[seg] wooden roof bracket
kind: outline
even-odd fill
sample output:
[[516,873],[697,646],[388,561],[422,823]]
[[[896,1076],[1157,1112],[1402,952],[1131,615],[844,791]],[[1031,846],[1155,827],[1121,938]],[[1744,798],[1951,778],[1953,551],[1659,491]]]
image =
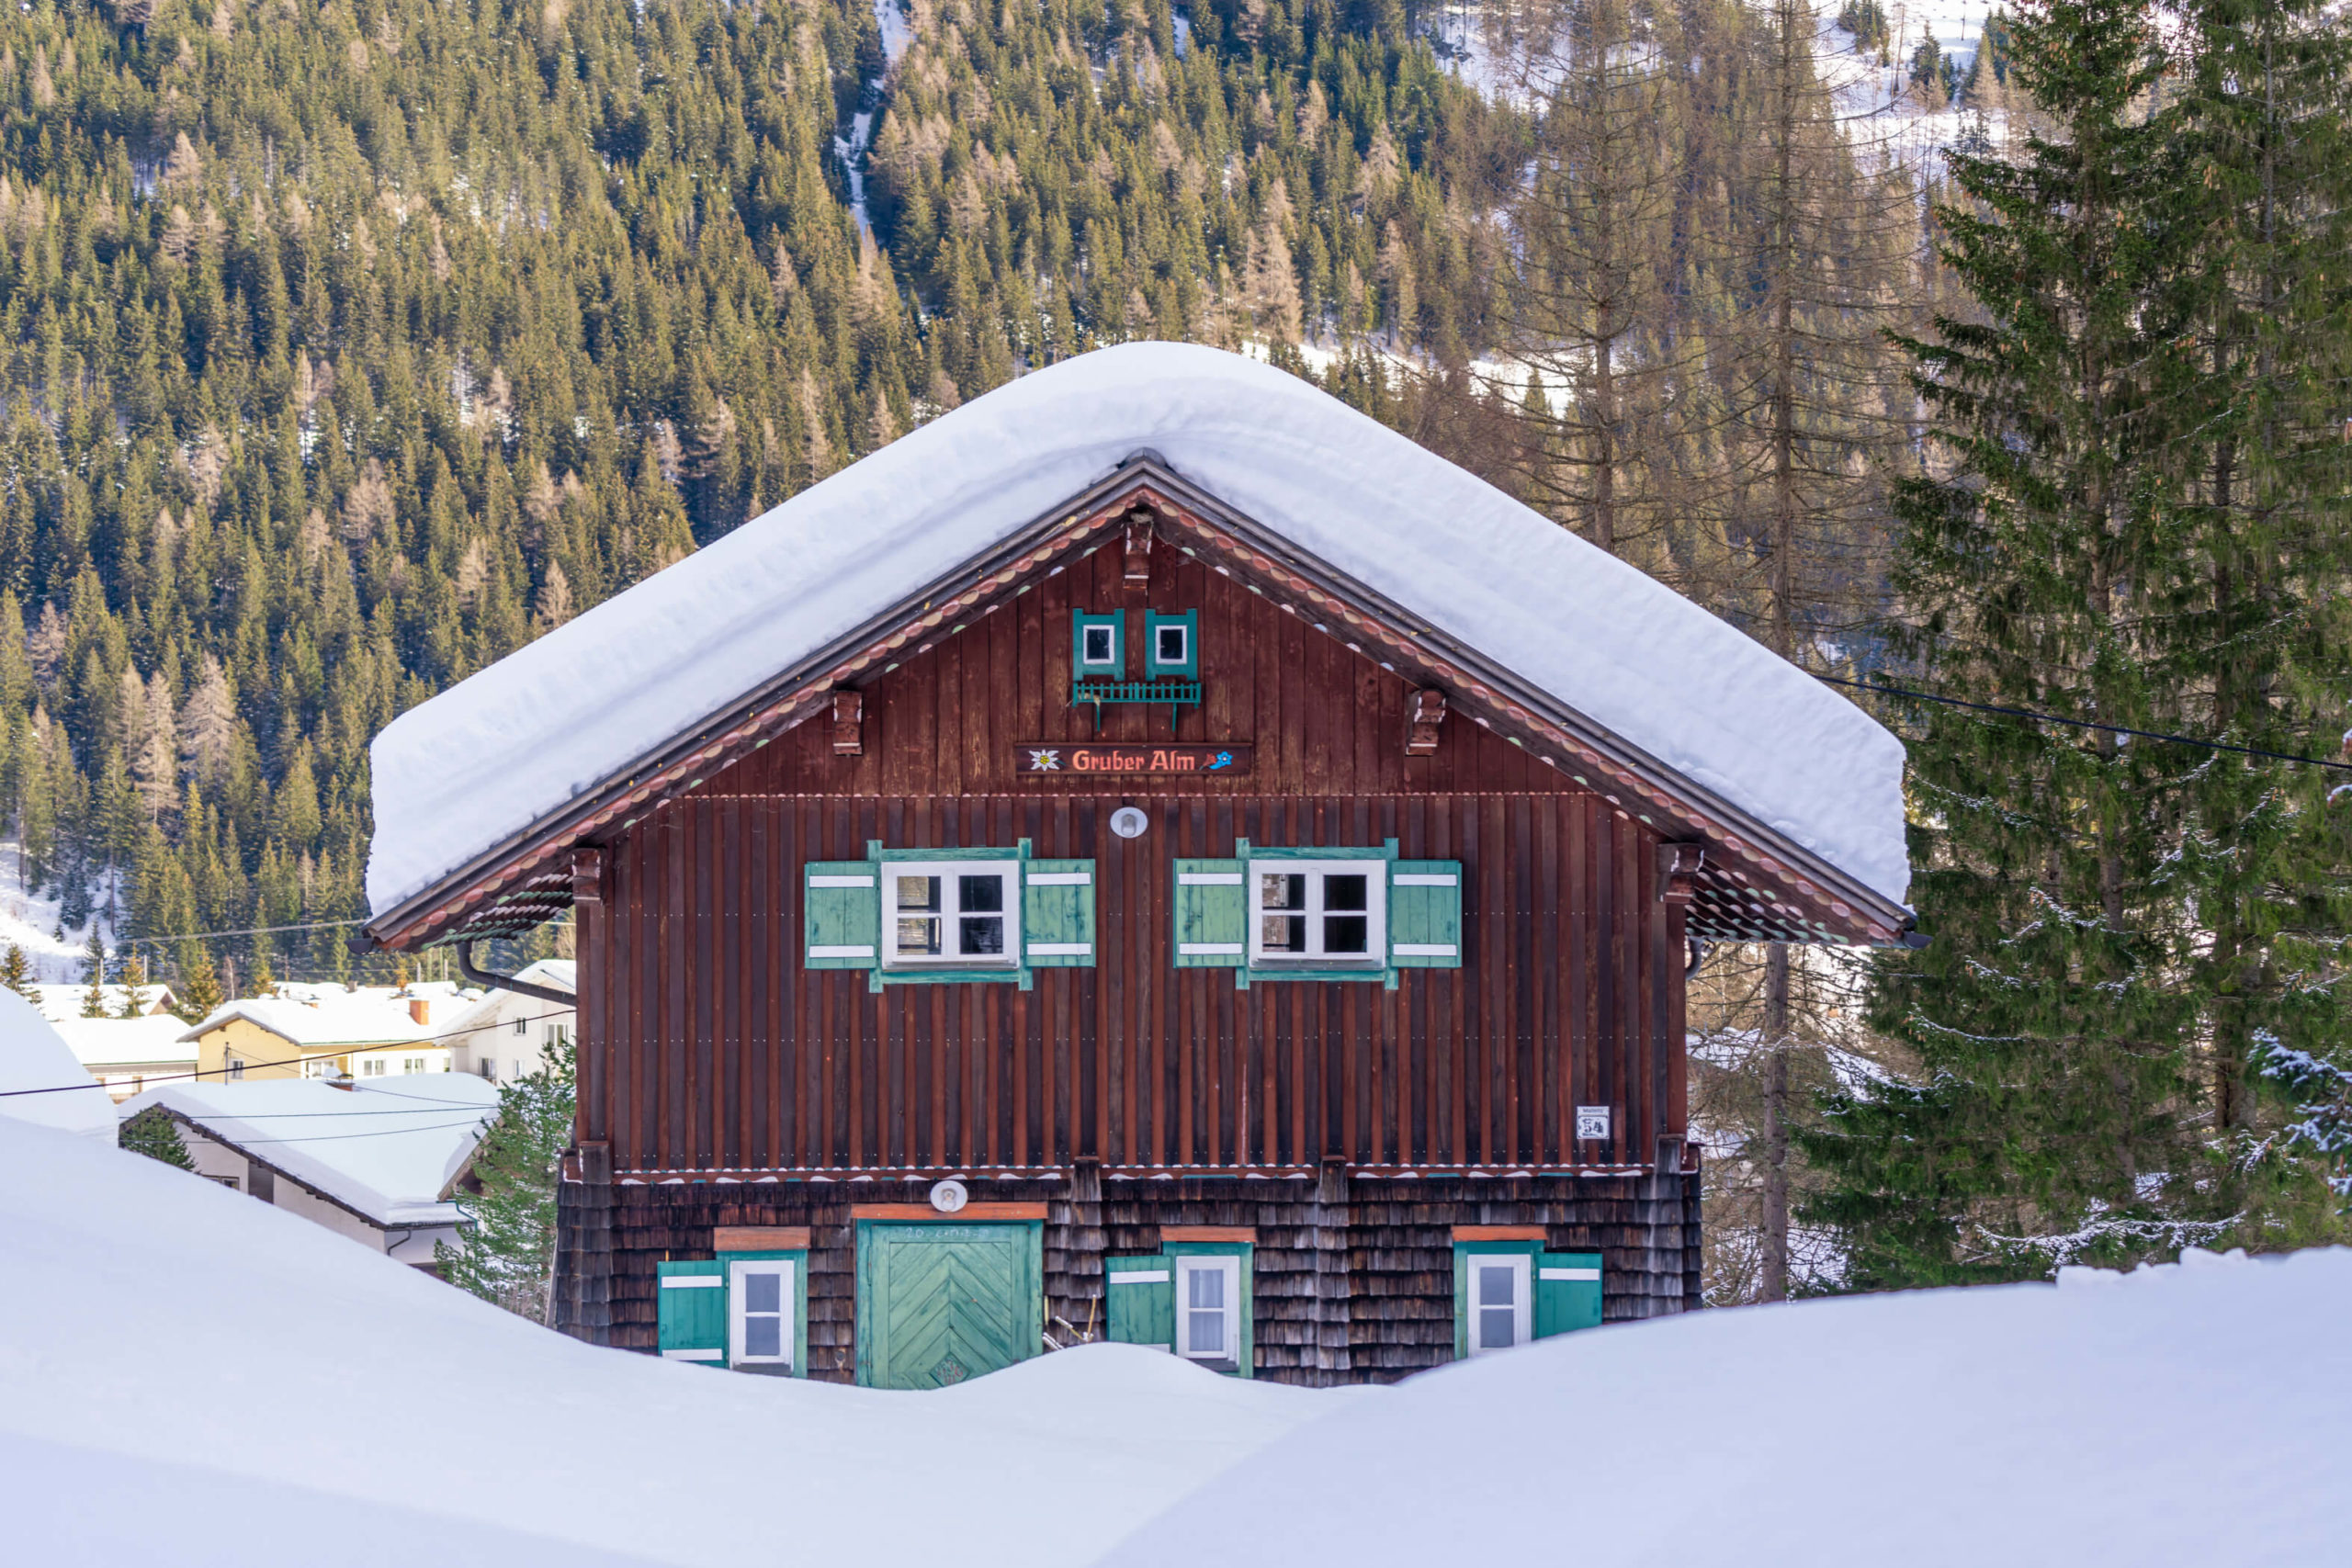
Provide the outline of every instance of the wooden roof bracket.
[[1417,688],[1412,694],[1408,728],[1405,750],[1408,756],[1432,755],[1437,750],[1440,728],[1447,713],[1447,699],[1443,691],[1433,687]]
[[831,749],[837,756],[859,756],[863,755],[862,712],[862,695],[858,691],[843,689],[833,692],[830,702],[832,728]]
[[1127,589],[1138,591],[1147,588],[1150,581],[1151,552],[1156,518],[1148,510],[1139,507],[1126,514],[1125,521],[1123,581]]
[[1697,874],[1705,863],[1705,845],[1702,842],[1660,842],[1657,847],[1657,899],[1673,908],[1687,908],[1695,897]]

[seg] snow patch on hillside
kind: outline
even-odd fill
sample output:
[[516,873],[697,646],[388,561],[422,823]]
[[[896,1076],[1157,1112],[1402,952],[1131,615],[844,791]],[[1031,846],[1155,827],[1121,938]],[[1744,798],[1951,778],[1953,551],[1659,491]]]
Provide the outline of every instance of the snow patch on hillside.
[[[79,982],[87,978],[85,954],[88,928],[62,929],[60,902],[24,887],[22,846],[18,840],[0,839],[0,953],[11,944],[22,949],[33,970],[32,979],[39,983]],[[107,931],[111,952],[113,932]],[[102,926],[104,918],[93,916]]]

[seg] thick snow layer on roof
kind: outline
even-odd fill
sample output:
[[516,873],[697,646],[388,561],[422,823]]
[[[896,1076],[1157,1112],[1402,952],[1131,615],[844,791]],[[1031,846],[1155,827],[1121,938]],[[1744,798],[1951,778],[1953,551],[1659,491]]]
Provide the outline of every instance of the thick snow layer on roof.
[[27,998],[0,987],[0,1117],[78,1134],[111,1145],[118,1134],[113,1098],[85,1068],[53,1026]]
[[[2057,1284],[1883,1294],[1702,1314],[1577,1334],[1412,1379],[1388,1399],[1296,1433],[1203,1489],[1109,1554],[1105,1568],[1328,1562],[1371,1568],[1467,1561],[1608,1562],[1614,1568],[1679,1568],[1694,1561],[1850,1568],[2125,1563],[2143,1568],[2342,1563],[2352,1534],[2352,1345],[2342,1330],[2352,1294],[2352,1250],[2252,1260],[2191,1253],[2183,1264],[2122,1275],[2069,1269]],[[1409,1499],[1409,1507],[1366,1507],[1368,1498]]]
[[95,1067],[109,1065],[177,1062],[194,1064],[199,1055],[196,1043],[185,1038],[187,1026],[179,1018],[167,1014],[152,1014],[130,1019],[74,1017],[54,1021],[51,1026],[85,1066]]
[[1160,1353],[1116,1345],[1069,1351],[934,1393],[894,1393],[743,1375],[581,1344],[508,1314],[290,1213],[136,1156],[0,1122],[0,1280],[39,1284],[0,1291],[0,1507],[9,1561],[47,1564],[320,1568],[424,1563],[513,1568],[604,1568],[605,1564],[952,1563],[960,1568],[1076,1568],[1192,1488],[1312,1416],[1385,1397],[1225,1380]]
[[178,1113],[217,1139],[245,1151],[383,1225],[454,1222],[456,1215],[440,1196],[473,1150],[497,1100],[497,1087],[469,1075],[431,1073],[365,1081],[345,1090],[322,1079],[269,1079],[166,1084],[130,1099],[121,1109],[126,1118],[156,1104]]
[[[435,1044],[462,1007],[480,998],[480,991],[459,991],[445,985],[431,993],[417,986],[405,990],[384,987],[349,988],[331,985],[279,987],[279,996],[226,1001],[197,1024],[185,1029],[183,1038],[195,1040],[233,1019],[242,1019],[302,1047]],[[418,1021],[412,1002],[424,1000],[426,1018]]]
[[1227,504],[1417,614],[1895,900],[1906,888],[1899,741],[1854,706],[1706,612],[1479,480],[1288,374],[1237,355],[1193,345],[1141,343],[1101,350],[1030,375],[946,414],[401,716],[379,734],[371,751],[376,831],[367,879],[373,909],[385,912],[746,693],[1091,485],[1146,447]]

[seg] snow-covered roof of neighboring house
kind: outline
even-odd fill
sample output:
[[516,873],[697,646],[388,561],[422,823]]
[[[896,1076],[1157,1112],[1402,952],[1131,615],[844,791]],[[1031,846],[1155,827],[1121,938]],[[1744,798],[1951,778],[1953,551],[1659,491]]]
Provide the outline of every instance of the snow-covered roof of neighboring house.
[[374,741],[369,898],[379,919],[631,769],[675,738],[1068,504],[1147,450],[1191,486],[1609,733],[1893,905],[1907,889],[1900,741],[1856,706],[1710,613],[1466,472],[1283,371],[1194,344],[1137,344],[1100,350],[1031,374],[945,414],[393,720]]
[[477,1145],[497,1100],[497,1087],[469,1075],[430,1072],[367,1081],[344,1089],[321,1079],[261,1079],[164,1085],[135,1096],[120,1107],[125,1119],[157,1105],[301,1185],[381,1226],[452,1223],[458,1216],[446,1196]]
[[93,1069],[110,1065],[174,1063],[194,1064],[198,1055],[195,1043],[187,1036],[185,1021],[171,1014],[152,1014],[131,1019],[74,1017],[55,1021],[52,1026],[83,1065]]
[[[384,987],[345,987],[333,985],[285,986],[277,996],[229,1000],[180,1035],[192,1042],[235,1019],[243,1019],[304,1049],[435,1044],[462,1009],[481,994],[439,983],[401,988]],[[412,1001],[424,1002],[425,1020],[414,1018]]]
[[[31,986],[39,1010],[54,1023],[83,1017],[91,987],[85,983],[41,983]],[[160,983],[138,987],[144,1014],[150,1015],[168,1011],[175,999],[169,988]],[[100,987],[106,1017],[119,1017],[132,988],[127,985],[108,984]]]
[[82,1134],[111,1144],[118,1134],[115,1104],[107,1090],[85,1068],[52,1023],[42,1016],[30,999],[0,987],[0,1115]]

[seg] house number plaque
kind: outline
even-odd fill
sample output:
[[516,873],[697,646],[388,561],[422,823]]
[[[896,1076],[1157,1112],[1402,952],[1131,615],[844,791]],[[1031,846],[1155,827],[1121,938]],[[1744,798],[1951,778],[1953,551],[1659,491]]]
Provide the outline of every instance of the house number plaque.
[[1220,745],[1101,744],[1024,743],[1016,749],[1016,773],[1024,775],[1052,775],[1070,777],[1233,774],[1250,773],[1252,747],[1246,743]]

